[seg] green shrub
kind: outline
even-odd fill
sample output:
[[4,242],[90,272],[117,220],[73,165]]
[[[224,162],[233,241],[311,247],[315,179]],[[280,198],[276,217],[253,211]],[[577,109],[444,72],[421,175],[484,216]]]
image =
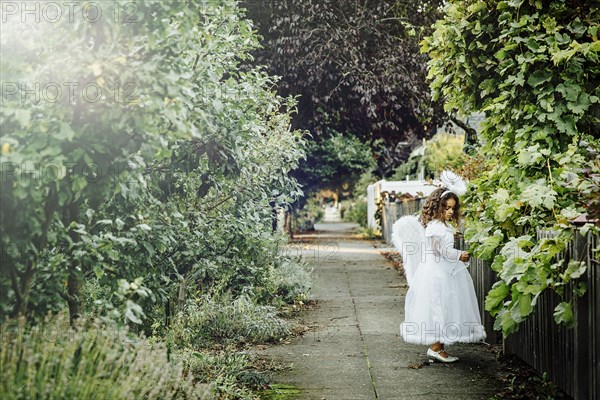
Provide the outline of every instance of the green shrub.
[[227,296],[217,299],[206,296],[187,303],[184,311],[177,316],[167,336],[169,342],[181,348],[188,347],[195,349],[207,348],[217,342],[232,343],[239,343],[250,342],[254,343],[267,342],[281,339],[290,333],[288,323],[279,317],[275,308],[271,306],[258,305],[245,295],[233,300]]
[[187,373],[181,363],[169,362],[164,345],[151,345],[145,340],[122,330],[98,329],[89,328],[76,330],[70,329],[64,320],[54,325],[46,324],[28,328],[23,322],[12,320],[2,325],[2,345],[0,349],[1,373],[0,392],[5,399],[129,399],[133,398],[156,399],[201,399],[212,398],[210,385],[195,382],[191,374]]
[[317,200],[314,198],[310,198],[305,205],[301,209],[296,211],[295,214],[294,224],[295,230],[300,232],[312,230],[314,229],[314,224],[320,222],[323,218],[325,214],[324,210]]
[[366,200],[358,200],[352,203],[351,203],[344,213],[344,221],[352,222],[357,223],[362,227],[366,227],[368,222],[367,211],[367,204]]
[[302,300],[307,297],[312,285],[312,281],[310,275],[312,271],[312,267],[308,264],[300,259],[284,258],[282,257],[270,271],[269,278],[269,282],[271,298],[281,299],[282,303],[292,303],[297,300]]
[[226,349],[217,351],[182,351],[174,356],[179,358],[186,368],[194,377],[202,382],[211,384],[218,395],[220,399],[246,399],[250,400],[254,399],[252,390],[261,389],[270,382],[269,378],[253,368],[253,359],[249,354],[243,353],[233,350]]

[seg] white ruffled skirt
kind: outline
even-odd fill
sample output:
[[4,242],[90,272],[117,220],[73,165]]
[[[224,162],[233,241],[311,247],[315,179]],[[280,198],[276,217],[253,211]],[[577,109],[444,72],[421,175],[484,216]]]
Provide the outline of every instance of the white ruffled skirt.
[[446,344],[452,344],[458,342],[479,342],[486,338],[486,333],[482,325],[472,278],[463,263],[451,263],[438,258],[438,260],[420,264],[414,274],[412,284],[409,288],[406,298],[405,307],[405,319],[401,326],[401,335],[405,342],[428,345],[438,342]]

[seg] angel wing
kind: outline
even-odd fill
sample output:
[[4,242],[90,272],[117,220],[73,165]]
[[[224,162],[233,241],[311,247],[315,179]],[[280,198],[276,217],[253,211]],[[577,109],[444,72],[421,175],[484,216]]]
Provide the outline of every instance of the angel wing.
[[392,227],[392,232],[391,239],[393,244],[400,253],[402,257],[405,274],[409,287],[411,284],[412,278],[421,259],[422,253],[425,247],[425,229],[420,222],[415,214],[402,217],[395,222]]

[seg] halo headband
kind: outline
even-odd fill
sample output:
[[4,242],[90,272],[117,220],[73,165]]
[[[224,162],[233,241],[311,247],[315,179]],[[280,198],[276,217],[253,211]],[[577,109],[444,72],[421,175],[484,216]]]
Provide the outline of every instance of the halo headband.
[[465,180],[461,177],[453,172],[448,170],[444,170],[440,175],[440,179],[442,183],[445,190],[440,197],[443,197],[450,193],[454,193],[457,197],[463,195],[467,192],[467,188]]

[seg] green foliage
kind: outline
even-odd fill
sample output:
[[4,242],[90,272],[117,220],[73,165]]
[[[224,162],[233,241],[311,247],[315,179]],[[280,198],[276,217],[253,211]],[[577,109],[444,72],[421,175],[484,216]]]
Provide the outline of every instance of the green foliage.
[[434,136],[431,140],[425,141],[423,147],[417,147],[411,154],[406,161],[397,167],[389,180],[405,180],[407,175],[413,177],[419,173],[422,166],[425,177],[431,177],[438,176],[440,172],[446,169],[457,171],[463,167],[467,156],[463,153],[464,135],[457,135],[444,132],[440,132]]
[[359,177],[356,182],[353,186],[353,189],[351,193],[351,197],[355,199],[362,199],[360,198],[366,199],[368,186],[374,183],[380,179],[375,175],[373,170],[367,170],[362,173]]
[[291,304],[297,301],[301,301],[306,299],[312,287],[312,280],[310,275],[312,271],[312,267],[305,261],[289,258],[281,258],[269,271],[267,287],[270,301],[272,304],[277,300],[285,304]]
[[399,181],[406,180],[406,177],[413,178],[419,174],[420,170],[420,166],[422,165],[423,159],[422,155],[414,156],[412,152],[408,159],[397,167],[392,175],[388,179],[391,181]]
[[[75,308],[81,301],[82,281],[92,278],[112,293],[101,309],[135,323],[162,317],[156,313],[169,304],[181,286],[187,291],[242,293],[263,283],[280,240],[271,234],[272,208],[292,203],[301,193],[295,180],[287,175],[304,155],[302,133],[290,130],[294,101],[277,96],[272,89],[277,81],[258,67],[241,72],[239,66],[258,45],[257,38],[233,0],[216,3],[200,1],[157,5],[154,1],[139,1],[139,24],[121,24],[108,17],[95,24],[74,24],[65,19],[26,34],[18,30],[26,29],[17,17],[3,28],[2,46],[12,57],[2,57],[1,80],[22,82],[29,88],[46,81],[89,83],[105,88],[112,84],[134,84],[137,95],[128,102],[116,95],[93,103],[79,97],[73,101],[26,101],[18,94],[8,97],[0,111],[2,130],[1,234],[3,259],[0,283],[2,320],[7,314],[39,317],[64,307],[64,298]],[[127,292],[139,279],[143,280],[144,294]],[[40,46],[51,49],[31,58]]]
[[[85,338],[44,343],[26,332],[8,336],[2,346],[2,393],[12,398],[202,398],[210,387],[200,382],[216,382],[221,398],[238,398],[236,379],[219,381],[221,376],[236,376],[229,365],[207,377],[192,377],[186,372],[194,366],[167,361],[169,353],[157,344],[153,350],[131,335],[132,344],[108,335],[128,325],[149,333],[152,327],[167,338],[188,338],[180,328],[185,325],[173,316],[191,295],[213,299],[228,294],[228,305],[207,301],[191,313],[198,338],[211,342],[222,340],[276,340],[288,333],[288,327],[267,304],[291,301],[309,289],[308,271],[295,260],[280,255],[284,240],[272,232],[273,209],[288,206],[303,193],[289,173],[304,155],[303,133],[290,128],[296,101],[273,92],[278,80],[259,67],[241,70],[240,65],[259,44],[252,25],[233,0],[210,2],[198,0],[168,3],[143,0],[136,2],[135,24],[112,18],[122,3],[95,3],[105,17],[95,23],[65,19],[30,27],[17,15],[2,25],[0,80],[31,90],[46,83],[92,85],[106,96],[90,100],[91,93],[76,90],[73,98],[64,93],[59,102],[42,89],[37,97],[19,92],[7,94],[0,109],[1,138],[0,235],[2,259],[0,277],[0,323],[20,314],[41,329],[49,327],[42,319],[48,313],[65,313],[66,302],[74,326],[85,311],[102,318],[95,338],[83,330]],[[169,345],[184,352],[197,343],[183,342]]]
[[367,203],[365,199],[361,199],[351,202],[347,202],[350,204],[346,208],[343,217],[344,221],[358,223],[361,227],[366,228],[368,222],[367,219],[368,214],[367,213]]
[[367,240],[382,239],[383,235],[379,229],[370,228],[366,227],[361,227],[359,230],[358,235],[363,239]]
[[184,311],[177,316],[167,336],[169,342],[181,348],[186,347],[194,349],[200,349],[212,346],[215,342],[236,343],[252,343],[272,341],[278,340],[289,334],[289,325],[278,316],[274,307],[257,305],[250,299],[244,296],[234,299],[226,296],[220,299],[206,297],[197,299],[188,303]]
[[[419,53],[418,41],[440,14],[442,1],[422,1],[370,0],[350,3],[340,0],[323,0],[316,4],[302,0],[273,0],[266,3],[251,1],[243,2],[263,38],[263,49],[255,52],[257,65],[266,65],[273,74],[283,76],[279,88],[281,94],[300,95],[298,117],[294,120],[299,128],[308,130],[316,136],[324,135],[332,128],[346,135],[356,135],[364,142],[370,144],[377,157],[378,176],[387,176],[398,163],[406,158],[410,145],[398,143],[426,137],[446,119],[440,104],[433,102],[425,80],[427,58]],[[382,143],[385,151],[378,148],[378,143]]]
[[445,169],[449,169],[455,171],[459,169],[464,163],[464,154],[462,150],[464,142],[464,135],[456,135],[443,132],[435,135],[431,140],[427,141],[423,159],[423,163],[428,174],[437,175]]
[[[477,151],[487,157],[485,171],[472,181],[472,189],[466,197],[468,228],[464,235],[471,243],[471,249],[477,257],[489,259],[502,280],[488,295],[485,308],[497,316],[496,326],[508,336],[531,313],[538,297],[544,290],[553,290],[562,297],[565,285],[585,272],[584,266],[556,260],[554,256],[564,251],[575,233],[568,221],[585,211],[586,201],[592,194],[591,176],[597,176],[600,166],[597,158],[600,109],[600,74],[598,30],[600,11],[589,2],[567,1],[452,1],[447,4],[444,19],[435,24],[435,32],[422,42],[422,49],[430,54],[429,75],[435,98],[444,99],[446,111],[467,114],[483,111],[486,116],[481,133],[482,147]],[[555,320],[568,326],[573,325],[572,298],[565,298],[555,311]],[[549,232],[546,238],[536,236],[536,231]]]
[[346,184],[351,191],[351,186],[364,171],[371,170],[375,164],[370,148],[355,137],[349,136],[333,131],[330,135],[316,140],[308,141],[306,148],[307,158],[300,162],[298,170],[294,171],[294,175],[302,185],[306,195],[314,193],[321,189],[340,189]]
[[173,357],[182,363],[185,367],[200,383],[209,384],[215,393],[215,397],[221,399],[242,399],[253,400],[252,390],[257,389],[255,382],[245,378],[250,374],[254,374],[260,378],[267,379],[262,374],[253,372],[252,366],[252,359],[248,353],[241,353],[229,349],[217,351],[202,350],[174,352]]
[[17,399],[47,398],[58,399],[127,399],[136,398],[159,399],[171,398],[194,399],[206,399],[213,398],[209,384],[197,383],[193,375],[184,369],[182,363],[169,362],[166,349],[158,345],[152,346],[145,341],[122,330],[89,328],[82,330],[70,330],[67,321],[31,328],[18,321],[11,320],[2,325],[3,342],[0,348],[0,362],[2,378],[0,382],[0,391],[4,398]]

